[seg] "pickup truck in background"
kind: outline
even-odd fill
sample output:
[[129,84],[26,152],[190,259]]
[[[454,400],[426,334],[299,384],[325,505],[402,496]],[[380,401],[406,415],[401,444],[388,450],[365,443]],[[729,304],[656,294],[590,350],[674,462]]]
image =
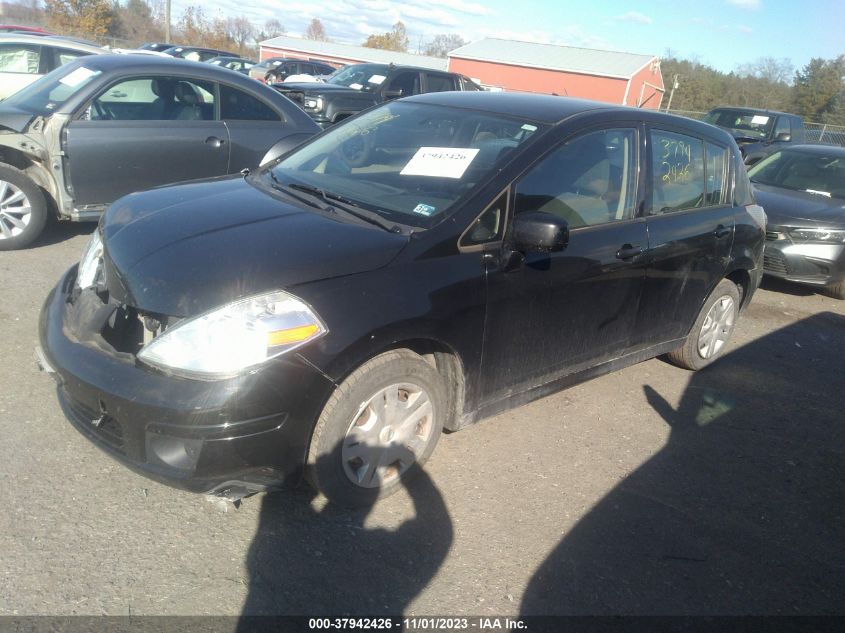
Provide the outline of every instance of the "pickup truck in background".
[[804,120],[798,115],[761,109],[737,107],[720,107],[710,111],[703,120],[726,130],[733,135],[741,151],[745,165],[750,166],[776,150],[790,144],[802,144],[806,142]]
[[318,125],[325,128],[370,107],[392,99],[424,93],[451,91],[478,91],[483,89],[468,78],[458,74],[424,68],[372,63],[363,63],[348,66],[334,74],[325,82],[306,83],[290,82],[270,84],[277,90],[300,106]]

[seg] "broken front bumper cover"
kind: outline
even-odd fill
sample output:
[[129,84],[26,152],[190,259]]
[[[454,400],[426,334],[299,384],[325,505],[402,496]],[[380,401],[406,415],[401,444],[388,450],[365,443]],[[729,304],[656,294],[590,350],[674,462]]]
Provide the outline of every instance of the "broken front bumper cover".
[[40,350],[36,351],[39,365],[56,379],[59,401],[67,418],[81,433],[114,458],[147,477],[191,491],[237,498],[253,492],[279,486],[301,473],[313,425],[333,385],[321,373],[295,355],[269,363],[256,372],[214,382],[171,376],[139,364],[133,355],[116,351],[94,331],[79,332],[86,322],[85,315],[76,315],[73,286],[77,267],[71,268],[46,299],[39,321]]

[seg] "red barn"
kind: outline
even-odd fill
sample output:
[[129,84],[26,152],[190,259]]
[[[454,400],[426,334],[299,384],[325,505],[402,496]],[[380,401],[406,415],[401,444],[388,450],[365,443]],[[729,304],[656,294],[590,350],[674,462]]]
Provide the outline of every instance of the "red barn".
[[485,38],[449,52],[448,70],[474,78],[486,87],[584,98],[631,106],[658,109],[664,92],[664,86],[659,61],[655,56],[556,45],[524,42],[492,38]]

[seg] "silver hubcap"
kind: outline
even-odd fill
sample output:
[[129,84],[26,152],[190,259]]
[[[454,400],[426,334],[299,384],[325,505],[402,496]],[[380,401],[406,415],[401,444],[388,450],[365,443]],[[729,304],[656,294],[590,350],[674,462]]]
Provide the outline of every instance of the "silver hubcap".
[[698,340],[698,351],[700,356],[705,359],[713,357],[719,353],[729,338],[734,325],[736,313],[735,303],[732,297],[728,295],[724,295],[715,302],[707,314],[701,329]]
[[344,470],[348,478],[356,485],[367,488],[375,488],[388,484],[400,476],[421,457],[432,439],[434,410],[428,393],[416,384],[398,382],[379,391],[362,404],[350,424],[342,445],[342,456]]
[[16,186],[8,182],[0,180],[0,239],[7,239],[15,237],[24,232],[31,219],[31,206],[24,193]]

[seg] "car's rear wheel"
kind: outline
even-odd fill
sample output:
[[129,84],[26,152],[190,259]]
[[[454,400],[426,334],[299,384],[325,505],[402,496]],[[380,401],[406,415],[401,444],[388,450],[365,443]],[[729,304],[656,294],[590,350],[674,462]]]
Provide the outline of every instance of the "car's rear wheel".
[[348,506],[367,505],[398,490],[406,476],[415,468],[423,465],[435,448],[443,427],[446,397],[442,379],[433,367],[418,355],[408,350],[395,350],[379,355],[361,366],[339,385],[326,404],[313,433],[306,472],[309,482],[333,502]]
[[831,285],[826,287],[824,291],[828,296],[841,300],[845,300],[845,281],[842,281],[837,284]]
[[0,165],[0,250],[13,250],[27,246],[38,237],[43,230],[47,219],[47,205],[41,190],[24,172],[8,165]]
[[667,355],[669,360],[680,367],[696,371],[706,366],[723,354],[726,346],[734,330],[739,313],[740,301],[739,288],[729,280],[722,280],[705,302],[686,340],[682,346]]

